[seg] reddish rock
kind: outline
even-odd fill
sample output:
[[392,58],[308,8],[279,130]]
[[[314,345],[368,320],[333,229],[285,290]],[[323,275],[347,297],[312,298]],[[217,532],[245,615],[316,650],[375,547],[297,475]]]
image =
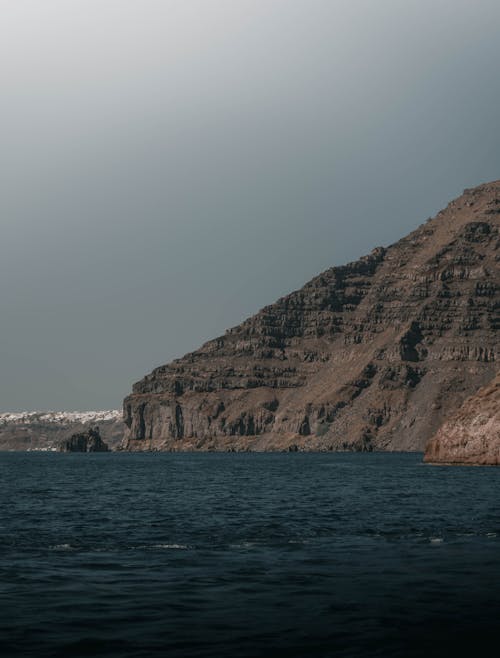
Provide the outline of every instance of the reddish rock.
[[500,180],[468,191],[404,239],[387,248],[379,248],[355,262],[323,272],[299,290],[284,297],[196,351],[156,369],[137,383],[123,404],[128,450],[288,450],[292,445],[301,450],[422,450],[443,422],[467,398],[496,375],[500,297]]
[[455,415],[446,421],[436,434],[429,442],[426,449],[424,460],[429,463],[439,463],[473,465],[500,465],[500,373],[490,384],[480,389],[477,393],[466,400]]

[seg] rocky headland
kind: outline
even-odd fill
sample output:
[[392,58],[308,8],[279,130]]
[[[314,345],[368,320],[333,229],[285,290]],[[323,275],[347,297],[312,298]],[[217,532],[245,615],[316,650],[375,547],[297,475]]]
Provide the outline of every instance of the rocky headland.
[[483,387],[474,395],[467,399],[456,413],[444,423],[437,433],[428,443],[423,461],[436,464],[491,465],[500,465],[500,373],[487,386]]
[[125,447],[130,450],[357,450],[421,451],[445,420],[457,412],[463,401],[494,378],[497,371],[500,294],[500,180],[469,190],[412,233],[388,248],[380,247],[358,261],[323,272],[300,289],[284,297],[192,353],[156,369],[134,385],[132,393],[124,400]]

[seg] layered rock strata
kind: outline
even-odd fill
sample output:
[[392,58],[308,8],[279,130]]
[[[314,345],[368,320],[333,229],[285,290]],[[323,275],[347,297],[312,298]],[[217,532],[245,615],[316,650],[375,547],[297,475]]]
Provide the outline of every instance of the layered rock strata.
[[466,400],[455,415],[445,423],[428,443],[424,459],[427,463],[446,464],[483,465],[500,465],[500,373],[491,383],[480,389],[478,393]]
[[156,369],[134,385],[132,394],[124,400],[125,444],[129,450],[422,450],[441,424],[470,395],[492,378],[497,370],[500,296],[500,181],[472,188],[415,231],[389,248],[379,248],[355,262],[323,272],[299,290],[289,294],[196,351]]

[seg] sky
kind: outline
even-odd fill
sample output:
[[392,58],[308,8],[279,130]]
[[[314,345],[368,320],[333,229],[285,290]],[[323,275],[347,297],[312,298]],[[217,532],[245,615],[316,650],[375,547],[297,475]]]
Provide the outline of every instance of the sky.
[[0,14],[0,411],[117,409],[134,382],[154,368],[199,346],[332,265],[339,265],[403,237],[467,188],[500,177],[500,2],[494,0],[68,0],[2,0]]

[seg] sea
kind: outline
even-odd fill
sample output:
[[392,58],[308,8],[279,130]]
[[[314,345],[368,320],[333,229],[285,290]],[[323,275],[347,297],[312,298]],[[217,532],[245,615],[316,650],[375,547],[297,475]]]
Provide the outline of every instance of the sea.
[[424,466],[421,454],[353,453],[227,453],[64,454],[0,452],[0,657],[226,658],[448,656],[470,655],[497,656],[500,618],[500,472],[499,468]]

